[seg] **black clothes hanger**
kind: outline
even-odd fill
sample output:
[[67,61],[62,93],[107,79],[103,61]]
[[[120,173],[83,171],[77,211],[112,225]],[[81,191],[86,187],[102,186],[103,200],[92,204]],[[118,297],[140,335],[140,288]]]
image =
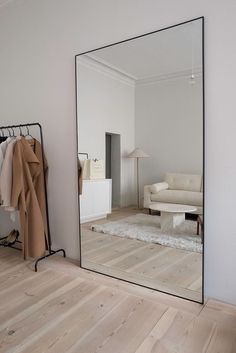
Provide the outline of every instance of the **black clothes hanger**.
[[[36,145],[35,141],[36,141],[34,137],[30,134],[29,128],[26,124],[25,128],[26,126],[27,134],[23,137],[25,137],[25,140],[26,138],[30,144],[35,154]],[[30,137],[30,139],[27,139],[28,138],[26,137]]]
[[24,135],[22,131],[21,126],[18,126],[20,132],[20,136],[22,136],[23,138]]
[[12,137],[16,137],[14,129],[11,127],[12,133]]
[[7,136],[4,135],[4,131],[2,130],[0,130],[1,132],[0,139],[0,143],[4,142],[5,140],[6,142]]
[[25,138],[28,137],[32,138],[34,141],[34,137],[30,134],[29,129],[28,125],[27,127],[26,125],[27,133],[25,136]]
[[11,128],[7,128],[9,136],[9,137],[13,137],[12,132],[10,129]]

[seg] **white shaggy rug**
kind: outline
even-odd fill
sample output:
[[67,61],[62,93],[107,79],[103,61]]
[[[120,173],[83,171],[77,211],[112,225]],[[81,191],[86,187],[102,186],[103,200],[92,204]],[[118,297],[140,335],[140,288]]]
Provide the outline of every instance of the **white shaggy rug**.
[[170,231],[168,233],[161,231],[160,224],[160,217],[158,216],[142,214],[137,214],[120,220],[106,223],[104,224],[96,224],[91,226],[92,230],[100,233],[140,240],[180,249],[201,253],[202,251],[201,236],[196,235],[197,223],[193,221],[186,220],[181,225]]

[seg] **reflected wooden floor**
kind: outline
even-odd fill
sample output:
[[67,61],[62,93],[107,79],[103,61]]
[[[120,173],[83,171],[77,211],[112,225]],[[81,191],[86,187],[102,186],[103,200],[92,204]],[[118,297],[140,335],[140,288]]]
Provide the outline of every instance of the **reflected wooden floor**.
[[23,262],[21,254],[11,249],[0,249],[0,279],[1,283],[0,292],[0,353],[139,353],[236,353],[236,308],[232,306],[210,300],[204,306],[130,284],[88,271],[80,269],[77,264],[59,257],[53,257],[41,263],[38,274],[32,271],[32,262]]
[[115,277],[120,278],[149,287],[201,302],[202,270],[202,256],[201,254],[145,242],[133,239],[122,238],[94,232],[90,228],[93,223],[104,223],[108,221],[115,221],[136,213],[138,212],[129,208],[115,211],[106,219],[88,223],[82,225],[82,239],[83,267],[110,275]]

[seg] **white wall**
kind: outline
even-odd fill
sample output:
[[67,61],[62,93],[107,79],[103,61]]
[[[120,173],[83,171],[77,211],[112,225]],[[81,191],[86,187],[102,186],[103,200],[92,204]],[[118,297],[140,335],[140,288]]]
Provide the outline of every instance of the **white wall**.
[[121,142],[120,189],[120,205],[123,207],[134,204],[134,166],[133,160],[127,159],[127,155],[134,149],[135,104],[135,88],[133,83],[126,82],[118,73],[115,78],[110,69],[103,72],[98,63],[95,68],[84,58],[77,58],[78,86],[78,128],[79,132],[78,136],[79,152],[87,152],[92,159],[101,159],[105,160],[105,133],[107,132],[120,135]]
[[235,139],[236,125],[235,113],[236,109],[235,91],[236,63],[236,50],[235,46],[236,28],[235,22],[236,4],[234,0],[217,1],[213,0],[99,0],[16,0],[0,10],[0,109],[1,123],[40,121],[44,128],[46,149],[51,170],[49,184],[50,215],[54,245],[65,247],[69,256],[76,258],[79,254],[78,247],[78,227],[77,204],[75,102],[74,54],[104,45],[202,15],[206,17],[206,166],[205,280],[206,295],[236,304],[236,283],[235,279],[236,261],[235,201],[236,187]]
[[151,184],[159,181],[163,181],[166,172],[198,174],[202,174],[203,158],[203,127],[202,104],[202,81],[201,77],[195,77],[195,84],[190,85],[188,77],[181,77],[163,80],[150,84],[142,84],[136,86],[136,97],[135,101],[136,105],[135,134],[135,144],[144,150],[151,157],[141,160],[140,173],[140,180],[141,192],[143,195],[143,186]]

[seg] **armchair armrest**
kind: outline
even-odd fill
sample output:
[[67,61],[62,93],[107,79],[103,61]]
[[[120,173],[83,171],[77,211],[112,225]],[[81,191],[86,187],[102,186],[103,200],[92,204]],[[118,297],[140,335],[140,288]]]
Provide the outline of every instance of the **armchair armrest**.
[[151,191],[150,189],[151,185],[145,185],[144,188],[144,203],[143,207],[145,208],[149,208],[149,206],[151,202]]
[[160,191],[168,189],[169,186],[167,182],[159,182],[157,183],[156,183],[150,186],[150,192],[155,194],[156,193],[160,192]]

